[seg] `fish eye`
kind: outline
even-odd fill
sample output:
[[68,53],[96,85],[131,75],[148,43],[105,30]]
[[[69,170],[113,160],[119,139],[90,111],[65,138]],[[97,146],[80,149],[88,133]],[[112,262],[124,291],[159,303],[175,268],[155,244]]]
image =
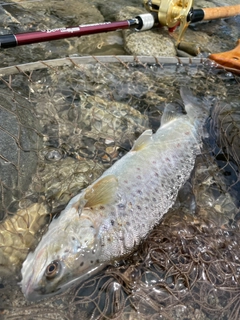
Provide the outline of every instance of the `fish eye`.
[[47,267],[45,271],[45,275],[47,279],[51,279],[53,278],[59,273],[60,269],[60,265],[59,261],[55,260],[56,261],[52,261]]

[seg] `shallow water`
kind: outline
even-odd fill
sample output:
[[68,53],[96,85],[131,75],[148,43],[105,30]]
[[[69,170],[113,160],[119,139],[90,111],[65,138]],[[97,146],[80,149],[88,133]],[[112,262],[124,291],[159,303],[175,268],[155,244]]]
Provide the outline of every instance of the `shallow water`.
[[[57,66],[49,62],[7,70],[0,69],[0,116],[0,141],[6,143],[0,145],[0,183],[1,189],[0,216],[7,218],[0,226],[0,318],[7,319],[229,319],[238,319],[240,311],[238,305],[240,289],[239,284],[240,260],[239,245],[239,194],[240,190],[239,173],[239,130],[240,126],[239,109],[240,78],[215,68],[210,62],[200,64],[161,60],[148,63],[142,59],[130,63],[117,60],[113,63],[108,58],[99,62],[94,59],[87,64],[77,59],[59,61]],[[68,293],[37,304],[26,302],[17,283],[20,279],[19,270],[29,248],[33,249],[54,214],[58,214],[72,196],[96,179],[107,168],[130,149],[135,139],[147,128],[157,129],[166,103],[178,99],[180,85],[190,86],[195,94],[211,100],[214,106],[207,127],[208,135],[204,139],[203,154],[197,158],[196,167],[190,180],[181,191],[174,207],[133,254],[122,261],[116,262],[101,273]],[[127,5],[140,6],[138,1],[92,1],[97,7],[90,7],[88,2],[70,0],[67,7],[63,1],[8,1],[1,7],[2,23],[0,27],[1,33],[18,32],[115,19],[119,11]],[[1,66],[6,66],[71,55],[102,54],[126,54],[122,31],[100,35],[38,44],[5,50],[0,53]],[[191,26],[185,37],[204,44],[206,51],[230,50],[239,36],[239,17]],[[221,0],[213,2],[196,1],[196,4],[221,5]]]
[[[10,229],[2,228],[1,269],[2,279],[0,291],[3,313],[6,318],[19,319],[23,316],[30,319],[103,319],[107,318],[130,319],[157,319],[180,319],[189,318],[212,319],[216,316],[225,319],[238,318],[237,298],[239,291],[239,183],[239,161],[238,156],[239,138],[239,78],[212,67],[208,61],[204,64],[154,63],[147,64],[140,61],[131,63],[120,62],[110,63],[92,61],[86,64],[76,59],[59,62],[60,66],[51,66],[51,62],[38,65],[29,72],[25,69],[16,75],[14,69],[5,70],[9,75],[3,76],[0,85],[8,100],[15,102],[8,112],[16,115],[20,131],[33,126],[39,140],[37,144],[23,146],[21,136],[15,138],[21,148],[36,155],[35,170],[23,193],[22,187],[6,189],[8,202],[2,202],[3,214],[7,214],[7,222],[19,206],[17,217],[23,217]],[[166,102],[179,100],[179,87],[183,85],[189,85],[196,96],[205,96],[215,106],[207,126],[209,134],[205,139],[203,154],[198,157],[195,170],[190,180],[181,191],[174,207],[134,253],[69,293],[35,304],[26,302],[16,283],[19,279],[19,269],[29,247],[34,247],[38,241],[40,224],[42,230],[53,214],[58,213],[73,195],[96,179],[109,166],[128,151],[138,135],[147,128],[157,129]],[[21,119],[21,109],[28,115],[27,122]],[[28,173],[24,171],[15,177],[22,180]],[[27,165],[28,161],[20,156],[18,162]],[[232,128],[229,132],[229,119],[235,119],[231,122]],[[6,110],[6,103],[1,105],[1,110]],[[36,213],[34,221],[32,211]],[[9,164],[14,162],[8,158]],[[32,136],[31,130],[27,135]]]

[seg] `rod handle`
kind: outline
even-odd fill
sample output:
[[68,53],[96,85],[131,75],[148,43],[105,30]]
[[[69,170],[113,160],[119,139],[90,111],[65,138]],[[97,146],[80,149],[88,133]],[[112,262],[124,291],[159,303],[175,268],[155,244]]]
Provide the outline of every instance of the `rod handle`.
[[240,14],[240,5],[236,5],[232,6],[217,7],[211,8],[205,8],[201,9],[204,11],[204,16],[203,20],[211,20],[221,18],[225,18],[238,15]]

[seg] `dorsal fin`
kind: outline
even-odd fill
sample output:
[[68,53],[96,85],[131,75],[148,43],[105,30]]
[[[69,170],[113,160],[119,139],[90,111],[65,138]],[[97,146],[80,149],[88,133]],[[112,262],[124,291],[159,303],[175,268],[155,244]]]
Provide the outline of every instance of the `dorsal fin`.
[[132,146],[132,151],[138,151],[142,149],[151,141],[152,137],[152,130],[150,129],[146,130],[138,137],[138,138],[134,143],[133,148]]
[[187,114],[189,118],[193,123],[197,120],[198,123],[200,123],[204,124],[206,120],[209,115],[209,109],[210,111],[212,101],[209,98],[207,99],[204,97],[199,98],[199,97],[193,95],[192,91],[187,87],[180,87],[180,92]]
[[98,205],[102,205],[110,202],[114,199],[116,192],[115,192],[118,185],[118,179],[113,175],[109,175],[100,179],[86,189],[84,197],[86,201],[84,208],[85,207],[93,207]]
[[183,114],[181,106],[176,104],[168,103],[170,104],[167,104],[164,110],[163,114],[161,118],[161,126],[162,126],[178,118],[179,117],[183,116]]

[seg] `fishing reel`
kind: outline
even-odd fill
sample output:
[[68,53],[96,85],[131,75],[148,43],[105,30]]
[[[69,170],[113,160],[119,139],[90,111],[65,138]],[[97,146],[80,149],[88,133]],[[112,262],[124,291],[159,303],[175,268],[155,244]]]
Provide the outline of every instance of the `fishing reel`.
[[159,23],[163,26],[167,26],[170,30],[173,29],[179,25],[179,34],[177,40],[178,45],[181,40],[184,33],[191,21],[190,17],[192,10],[193,4],[193,0],[143,0],[145,8],[150,12],[154,12],[157,13]]

